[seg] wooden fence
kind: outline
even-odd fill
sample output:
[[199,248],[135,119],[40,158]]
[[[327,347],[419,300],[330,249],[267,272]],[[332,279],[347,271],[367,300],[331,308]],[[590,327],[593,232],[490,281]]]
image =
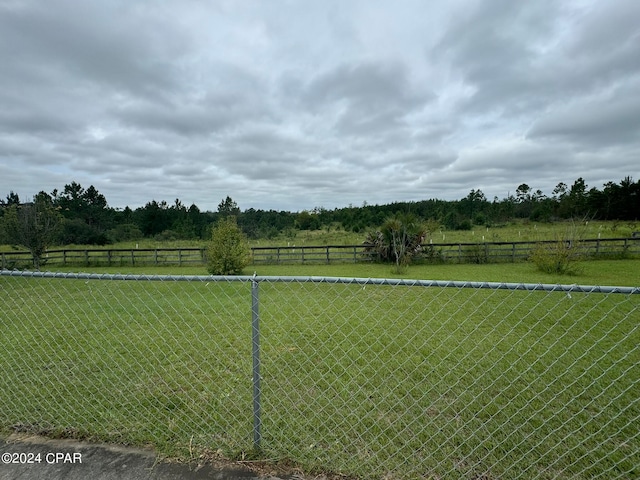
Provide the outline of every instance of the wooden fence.
[[[163,248],[161,249],[62,249],[48,250],[42,259],[42,264],[46,266],[60,265],[65,266],[81,265],[85,266],[96,265],[115,266],[148,265],[202,265],[205,261],[205,248]],[[31,254],[27,252],[4,252],[0,254],[3,269],[9,268],[22,267],[31,262]]]
[[[89,266],[93,265],[116,266],[147,265],[203,265],[206,261],[206,248],[159,248],[157,249],[59,249],[47,251],[43,259],[44,266]],[[423,251],[420,257],[423,261],[466,263],[486,263],[513,262],[526,260],[535,246],[541,243],[555,243],[555,241],[542,242],[441,243],[423,245]],[[252,264],[339,263],[371,262],[375,260],[375,255],[371,252],[367,252],[364,245],[354,245],[251,247]],[[598,258],[622,258],[640,255],[640,238],[631,237],[610,239],[587,239],[575,243],[576,252]],[[1,252],[0,257],[2,269],[27,268],[32,264],[30,252]]]
[[[423,244],[422,253],[418,258],[424,261],[466,263],[490,263],[523,261],[527,259],[537,244],[552,244],[556,241],[530,242],[446,243]],[[304,246],[282,247],[252,247],[252,263],[257,264],[325,263],[368,262],[375,260],[375,254],[366,251],[363,244],[344,246]],[[640,238],[619,238],[615,239],[588,239],[575,243],[576,253],[594,257],[620,257],[640,255]]]
[[375,256],[371,253],[365,251],[364,245],[349,245],[309,246],[275,247],[252,247],[252,264],[277,264],[306,263],[348,263],[369,262],[373,260]]
[[[527,241],[524,242],[459,243],[437,244],[425,245],[423,257],[444,262],[471,263],[494,263],[524,261],[529,258],[533,250],[539,245],[553,245],[558,241]],[[567,246],[575,249],[576,255],[582,255],[593,258],[625,258],[640,255],[640,238],[617,238],[613,239],[589,239],[572,242],[567,242]]]

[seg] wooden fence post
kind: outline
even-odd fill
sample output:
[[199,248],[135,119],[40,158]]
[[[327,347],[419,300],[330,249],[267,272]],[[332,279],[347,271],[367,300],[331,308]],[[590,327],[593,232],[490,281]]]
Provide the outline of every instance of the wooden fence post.
[[[370,253],[366,256],[363,245],[319,245],[315,246],[299,246],[300,255],[296,256],[292,247],[251,247],[252,262],[273,262],[273,251],[276,251],[275,263],[320,263],[369,261],[373,259]],[[523,241],[512,242],[483,242],[484,247],[481,251],[482,244],[469,244],[457,243],[430,244],[432,248],[442,247],[441,254],[446,261],[455,262],[456,256],[459,264],[471,260],[474,245],[478,250],[476,254],[485,256],[488,262],[506,260],[510,257],[512,262],[525,260],[535,247],[537,242]],[[93,258],[101,265],[103,258],[110,267],[116,261],[121,262],[130,255],[132,265],[136,265],[137,253],[138,249],[116,249],[106,248],[104,249],[64,249],[48,252],[51,265],[60,263],[65,266],[71,263],[84,262],[88,266]],[[593,252],[597,256],[629,252],[635,255],[640,254],[640,238],[606,238],[604,239],[589,239],[581,243],[580,250],[586,252]],[[198,250],[201,261],[205,264],[207,257],[206,248],[178,248],[160,249],[156,248],[144,250],[153,253],[153,261],[155,265],[176,264],[170,257],[176,253],[179,267],[197,261],[198,255],[194,252]],[[10,253],[0,251],[0,267],[7,268],[17,258],[30,258],[28,252]],[[168,252],[168,256],[161,254],[161,250]],[[146,261],[147,254],[143,254],[141,258]],[[511,252],[509,254],[506,245],[510,245]],[[193,260],[190,251],[194,251]],[[60,257],[54,256],[60,253]],[[186,254],[181,251],[186,250]]]

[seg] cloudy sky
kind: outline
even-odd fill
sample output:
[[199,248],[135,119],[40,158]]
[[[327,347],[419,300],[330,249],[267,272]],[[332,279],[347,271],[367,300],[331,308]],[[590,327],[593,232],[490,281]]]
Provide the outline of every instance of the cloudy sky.
[[557,182],[571,183],[581,176],[591,188],[629,176],[640,179],[640,0],[441,0],[306,0],[231,0],[227,1],[169,0],[0,0],[0,197],[12,190],[24,199],[42,190],[49,192],[74,180],[86,187],[93,184],[114,208],[141,206],[153,199],[197,204],[202,210],[213,210],[229,194],[242,208],[299,210],[436,198],[448,200],[464,198],[471,189],[481,189],[489,199],[505,197],[523,183],[550,195]]

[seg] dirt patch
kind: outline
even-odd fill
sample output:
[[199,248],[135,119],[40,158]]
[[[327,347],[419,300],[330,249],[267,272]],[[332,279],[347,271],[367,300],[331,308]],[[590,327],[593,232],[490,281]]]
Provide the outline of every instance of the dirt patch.
[[[7,462],[0,466],[0,480],[8,479],[27,474],[32,479],[59,478],[71,479],[80,478],[93,478],[93,480],[107,480],[119,478],[126,472],[126,477],[133,479],[140,478],[162,480],[199,479],[238,480],[349,480],[349,477],[337,474],[307,474],[291,462],[245,459],[235,460],[224,458],[219,452],[206,451],[188,462],[176,459],[162,458],[151,448],[139,448],[120,445],[84,442],[74,439],[55,439],[27,433],[14,433],[4,439],[0,438],[0,451],[5,461],[7,454],[13,454],[15,463]],[[25,464],[26,454],[30,454],[32,460],[37,459],[37,463]],[[53,454],[61,454],[59,462]],[[73,459],[82,461],[73,463]]]

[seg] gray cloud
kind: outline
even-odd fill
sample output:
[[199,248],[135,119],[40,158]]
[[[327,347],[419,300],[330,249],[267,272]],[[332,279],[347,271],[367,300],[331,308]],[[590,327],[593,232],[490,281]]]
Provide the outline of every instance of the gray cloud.
[[402,117],[421,107],[431,96],[419,93],[409,82],[407,69],[404,64],[397,62],[370,62],[338,66],[330,71],[319,75],[310,82],[305,95],[307,102],[316,111],[342,104],[342,110],[339,115],[339,126],[347,129],[354,128],[363,132],[375,134],[377,130],[391,127],[401,121]]
[[595,99],[591,101],[583,101],[562,107],[557,110],[551,112],[536,122],[529,133],[529,138],[546,137],[565,139],[587,148],[602,148],[625,143],[635,144],[640,136],[640,95],[631,96],[618,94],[607,98]]
[[408,0],[392,5],[381,0],[344,2],[204,2],[171,0],[164,2],[25,1],[0,3],[0,195],[14,190],[24,197],[74,181],[95,185],[114,207],[139,206],[153,199],[197,204],[203,209],[213,209],[228,194],[242,207],[295,210],[432,198],[457,199],[480,187],[489,198],[505,196],[523,182],[549,193],[560,180],[569,183],[582,176],[592,187],[638,174],[640,141],[640,5],[632,0],[591,0],[526,2],[466,0],[436,3]]

